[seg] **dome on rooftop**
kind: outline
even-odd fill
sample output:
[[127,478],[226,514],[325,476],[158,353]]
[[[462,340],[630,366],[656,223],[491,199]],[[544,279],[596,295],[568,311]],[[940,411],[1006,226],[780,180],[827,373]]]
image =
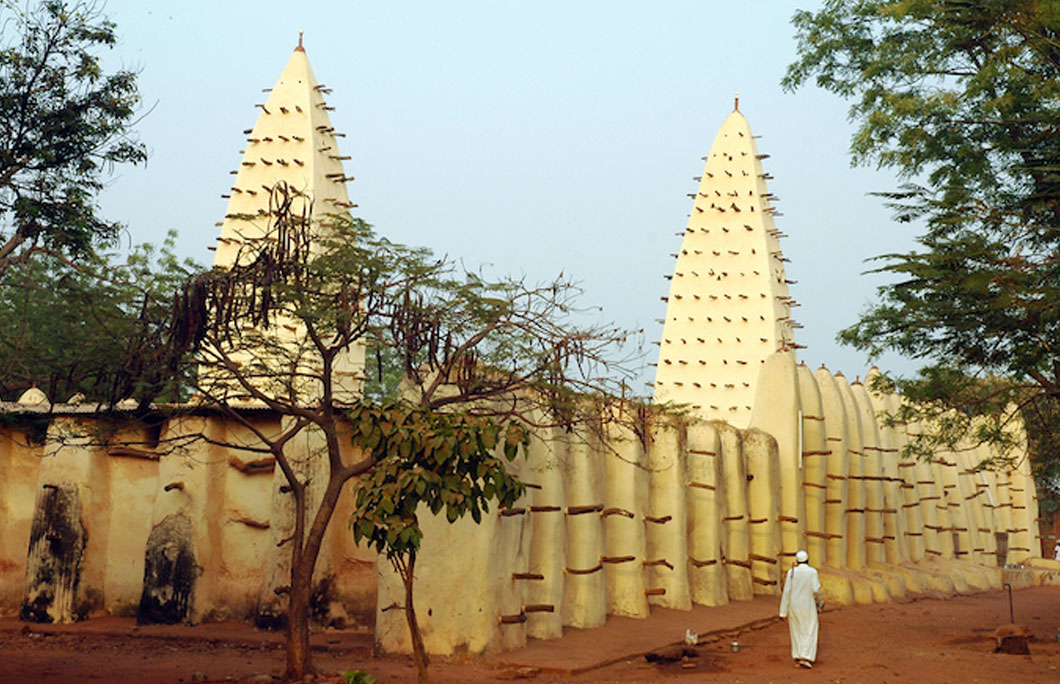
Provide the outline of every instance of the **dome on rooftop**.
[[27,390],[18,398],[17,403],[21,405],[34,405],[47,404],[49,400],[47,396],[42,390],[35,386],[34,386]]

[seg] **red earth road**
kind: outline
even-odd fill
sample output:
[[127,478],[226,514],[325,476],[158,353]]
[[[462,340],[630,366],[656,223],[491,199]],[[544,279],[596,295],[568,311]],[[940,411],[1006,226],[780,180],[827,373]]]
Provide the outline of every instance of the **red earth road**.
[[[540,670],[527,681],[585,683],[622,682],[728,682],[750,684],[773,682],[903,682],[1060,682],[1060,587],[1039,587],[1014,592],[1016,622],[1027,625],[1035,635],[1028,657],[994,653],[993,629],[1008,622],[1009,605],[1006,592],[993,592],[944,600],[931,599],[828,610],[822,615],[819,660],[813,671],[795,669],[789,657],[786,623],[761,616],[772,609],[765,598],[728,610],[729,625],[756,625],[711,636],[712,642],[700,645],[698,657],[664,666],[650,665],[629,642],[600,629],[579,633],[568,664],[561,642],[533,642],[520,659],[514,654],[432,660],[431,674],[437,684],[497,681],[534,673],[517,667],[537,666]],[[236,624],[138,628],[128,619],[104,618],[73,625],[25,625],[14,620],[0,620],[0,684],[35,684],[101,682],[109,684],[180,684],[202,676],[208,682],[266,681],[262,675],[277,674],[284,660],[279,635]],[[369,635],[330,632],[314,635],[315,661],[322,674],[317,681],[340,682],[342,670],[360,668],[376,675],[380,683],[415,682],[415,672],[406,656],[372,657]],[[657,637],[677,642],[688,625],[690,614],[667,611],[644,622]],[[583,662],[614,662],[610,665],[570,675],[576,655]],[[734,653],[728,644],[739,640],[741,649]],[[701,633],[710,632],[709,625],[695,625]]]

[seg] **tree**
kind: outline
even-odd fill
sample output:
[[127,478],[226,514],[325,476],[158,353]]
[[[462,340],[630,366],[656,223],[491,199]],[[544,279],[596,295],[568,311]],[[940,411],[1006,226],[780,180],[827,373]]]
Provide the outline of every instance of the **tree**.
[[98,216],[94,198],[103,185],[103,174],[115,164],[143,162],[146,158],[145,148],[130,133],[139,101],[135,72],[123,70],[107,75],[100,65],[98,51],[116,45],[115,25],[103,16],[97,3],[90,1],[45,0],[36,6],[22,5],[12,0],[1,0],[0,5],[0,249],[0,272],[42,251],[68,258],[81,259],[99,244],[113,242],[121,226]]
[[[1055,430],[1060,383],[1060,59],[1060,4],[1044,0],[828,0],[819,11],[795,13],[799,57],[789,68],[782,85],[793,90],[809,81],[853,101],[849,114],[857,127],[851,143],[852,162],[894,169],[905,185],[885,194],[899,221],[922,221],[925,229],[915,250],[876,257],[883,262],[877,271],[895,276],[857,323],[841,332],[838,339],[875,355],[889,348],[925,362],[917,377],[897,381],[910,402],[902,418],[930,419],[937,428],[924,434],[920,451],[968,435],[1003,447],[1011,443],[1013,420],[1020,416],[1033,431]],[[1056,452],[1037,452],[1036,466],[1056,470]]]
[[355,407],[350,415],[354,444],[364,450],[387,454],[357,488],[356,508],[349,522],[356,541],[364,540],[385,555],[403,581],[405,593],[405,613],[413,647],[413,657],[421,684],[428,682],[428,662],[414,607],[414,578],[416,559],[423,533],[416,513],[422,504],[434,515],[444,510],[449,523],[469,513],[477,524],[488,509],[488,502],[495,499],[500,507],[510,507],[521,495],[525,487],[507,472],[504,461],[511,462],[528,442],[528,432],[516,421],[501,425],[490,418],[459,413],[439,412],[398,401],[381,405]]
[[188,277],[202,269],[191,261],[178,259],[173,252],[175,235],[171,233],[158,249],[146,243],[131,250],[121,262],[117,254],[89,252],[73,266],[50,255],[14,264],[0,274],[0,326],[6,333],[0,337],[0,399],[11,401],[32,386],[40,387],[51,400],[62,401],[79,394],[82,400],[109,406],[123,400],[180,399],[180,391],[168,369],[156,363],[166,346],[165,325],[169,317],[173,295]]
[[[325,534],[345,484],[380,466],[446,450],[423,442],[419,429],[429,425],[436,435],[472,436],[477,447],[466,454],[461,447],[439,466],[452,478],[482,493],[465,504],[472,513],[489,497],[505,501],[518,488],[485,459],[498,425],[539,416],[537,420],[574,423],[584,410],[577,398],[585,392],[607,393],[608,352],[625,334],[608,326],[580,325],[572,308],[575,289],[564,279],[536,288],[516,280],[489,281],[479,274],[460,273],[450,261],[434,259],[426,250],[404,248],[374,234],[365,223],[341,215],[310,221],[311,207],[298,216],[291,210],[298,192],[281,184],[273,190],[271,214],[262,239],[246,242],[233,267],[207,272],[190,283],[179,297],[169,329],[172,359],[181,360],[201,402],[246,427],[261,445],[230,444],[230,448],[252,448],[275,459],[295,502],[294,530],[288,541],[292,556],[287,623],[287,675],[298,680],[310,671],[309,604],[313,572]],[[383,378],[395,376],[382,367],[387,358],[402,368],[411,405],[387,403],[376,409],[347,392],[349,359],[365,347],[377,353],[375,371]],[[240,409],[249,405],[267,408],[283,418],[278,434],[267,433]],[[390,427],[379,433],[380,420],[361,429],[365,416],[392,417]],[[295,446],[308,436],[320,447],[311,453]],[[352,432],[355,449],[343,448],[344,435]],[[503,446],[510,446],[513,427],[505,427]],[[411,543],[407,527],[394,533]],[[369,396],[394,394],[386,389]]]

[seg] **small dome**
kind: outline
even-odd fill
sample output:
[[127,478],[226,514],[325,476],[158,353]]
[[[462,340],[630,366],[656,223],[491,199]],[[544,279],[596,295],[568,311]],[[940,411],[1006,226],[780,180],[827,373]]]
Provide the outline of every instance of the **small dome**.
[[33,386],[22,394],[17,401],[18,404],[23,405],[34,405],[47,404],[49,401],[47,396],[42,390],[35,386]]

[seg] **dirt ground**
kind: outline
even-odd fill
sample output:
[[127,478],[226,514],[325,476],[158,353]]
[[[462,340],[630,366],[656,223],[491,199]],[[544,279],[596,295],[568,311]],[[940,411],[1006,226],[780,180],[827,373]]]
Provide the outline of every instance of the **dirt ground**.
[[[960,682],[1060,682],[1060,587],[1041,587],[1014,592],[1015,619],[1034,633],[1029,656],[994,653],[994,629],[1010,621],[1007,592],[994,592],[945,600],[925,599],[904,603],[827,610],[821,617],[820,657],[814,670],[796,669],[790,661],[786,622],[760,618],[762,605],[742,623],[754,625],[711,636],[712,642],[700,645],[697,657],[663,666],[648,664],[641,655],[616,652],[615,639],[591,639],[597,662],[615,660],[614,664],[571,675],[545,655],[536,670],[516,668],[505,661],[505,655],[432,661],[432,679],[439,684],[497,681],[526,677],[528,681],[581,683],[702,682],[764,683],[769,682]],[[0,620],[0,681],[4,684],[99,682],[110,684],[174,684],[188,682],[267,682],[265,675],[278,674],[284,658],[277,634],[255,631],[245,625],[222,624],[181,627],[136,628],[131,620],[107,618],[68,626],[26,625],[13,620]],[[341,671],[359,668],[376,675],[380,683],[415,682],[415,672],[407,657],[372,657],[370,636],[329,632],[314,636],[315,662],[323,674],[317,681],[342,682]],[[731,651],[732,640],[740,643],[739,652]]]

